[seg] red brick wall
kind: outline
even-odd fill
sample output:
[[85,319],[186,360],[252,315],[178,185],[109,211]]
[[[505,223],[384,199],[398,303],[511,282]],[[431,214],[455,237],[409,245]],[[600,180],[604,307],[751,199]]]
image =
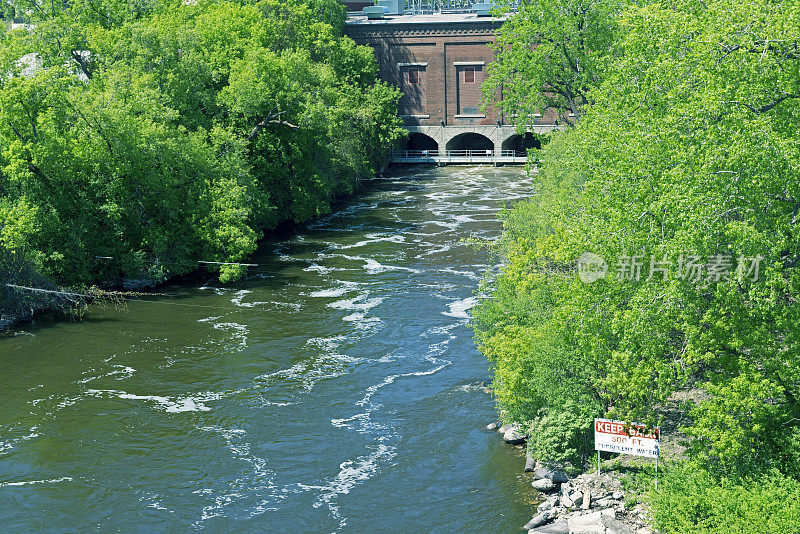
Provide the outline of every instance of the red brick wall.
[[[382,79],[401,88],[407,96],[401,100],[400,113],[404,115],[418,115],[418,117],[405,117],[408,124],[439,125],[443,122],[448,125],[493,124],[502,119],[494,108],[489,106],[484,117],[458,117],[461,107],[476,107],[482,96],[480,86],[486,75],[486,68],[493,60],[493,52],[488,46],[494,39],[494,31],[499,25],[499,21],[484,21],[452,25],[424,24],[383,24],[379,25],[359,24],[348,24],[346,31],[357,43],[371,45],[376,52]],[[424,84],[421,88],[422,95],[408,87],[404,79],[402,63],[424,63]],[[463,83],[463,71],[455,62],[484,62],[472,84]],[[462,81],[459,85],[459,71]]]

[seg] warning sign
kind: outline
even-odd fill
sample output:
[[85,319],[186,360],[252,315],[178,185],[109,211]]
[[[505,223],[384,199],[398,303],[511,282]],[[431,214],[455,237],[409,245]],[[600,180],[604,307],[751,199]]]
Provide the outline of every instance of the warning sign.
[[659,456],[659,429],[640,424],[606,419],[595,419],[594,426],[595,446],[596,450],[656,458]]

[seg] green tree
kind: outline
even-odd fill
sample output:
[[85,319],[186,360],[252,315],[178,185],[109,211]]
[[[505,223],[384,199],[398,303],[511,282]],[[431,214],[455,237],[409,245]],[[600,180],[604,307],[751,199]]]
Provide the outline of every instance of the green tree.
[[[799,18],[797,1],[741,3],[723,0],[708,3],[629,5],[615,12],[615,53],[607,56],[598,84],[589,91],[585,113],[573,131],[558,133],[543,151],[535,199],[517,206],[508,216],[501,250],[507,265],[495,283],[495,302],[485,304],[476,317],[477,340],[495,366],[495,389],[501,404],[515,420],[531,421],[560,409],[565,396],[579,404],[592,398],[599,415],[656,422],[656,408],[676,389],[701,386],[711,396],[692,411],[693,456],[713,473],[775,469],[797,477],[796,446],[800,389],[797,296],[799,292],[797,212],[800,207],[800,145],[797,137],[800,91]],[[606,258],[611,268],[609,276],[592,284],[580,283],[575,274],[576,257],[587,250]],[[625,279],[623,268],[637,255],[643,263],[641,280]],[[651,260],[668,262],[668,272],[646,281]],[[528,56],[516,71],[539,72],[551,65],[528,66],[526,61],[545,61],[541,56]],[[709,266],[729,259],[728,276],[715,276]],[[684,268],[691,255],[703,265],[698,278]],[[760,256],[758,277],[751,270]]]
[[199,259],[231,263],[221,268],[220,279],[226,282],[244,274],[239,263],[252,252],[261,234],[284,220],[303,221],[327,212],[334,197],[354,192],[359,180],[374,173],[402,132],[396,113],[397,92],[376,81],[377,68],[371,50],[343,37],[344,7],[332,0],[185,2],[174,0],[135,2],[108,0],[49,4],[20,0],[14,8],[27,14],[34,26],[5,34],[0,45],[0,62],[11,75],[0,82],[0,139],[5,149],[0,156],[0,198],[5,206],[28,206],[36,214],[37,230],[25,238],[29,256],[53,279],[64,284],[113,282],[122,277],[159,281],[197,268]]
[[489,67],[489,77],[483,88],[485,100],[492,101],[499,94],[503,99],[495,103],[507,115],[523,126],[533,123],[532,115],[552,109],[557,111],[562,123],[569,124],[582,114],[584,108],[593,102],[592,92],[603,80],[605,67],[613,56],[620,31],[617,20],[620,2],[609,0],[532,0],[518,5],[514,2],[500,12],[510,16],[499,30],[494,48],[497,57]]

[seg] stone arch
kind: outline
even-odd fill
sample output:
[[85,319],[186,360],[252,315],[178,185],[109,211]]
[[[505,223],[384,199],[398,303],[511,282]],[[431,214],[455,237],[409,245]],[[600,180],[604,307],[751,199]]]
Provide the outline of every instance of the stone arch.
[[494,142],[489,138],[481,134],[473,132],[466,132],[452,137],[446,144],[446,150],[451,151],[459,150],[484,151],[494,151]]
[[512,135],[502,142],[501,150],[506,151],[514,150],[517,156],[526,156],[528,149],[541,149],[541,142],[538,136],[530,132],[526,132],[523,134],[516,134]]
[[426,134],[415,132],[411,132],[408,138],[406,146],[406,150],[411,151],[438,151],[439,146],[436,140]]

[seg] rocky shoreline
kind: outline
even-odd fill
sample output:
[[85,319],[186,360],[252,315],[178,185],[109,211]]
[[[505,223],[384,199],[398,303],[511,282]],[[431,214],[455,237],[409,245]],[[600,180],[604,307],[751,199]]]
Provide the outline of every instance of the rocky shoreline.
[[[541,492],[544,499],[538,506],[531,520],[522,527],[530,534],[655,534],[650,525],[650,516],[646,506],[639,505],[629,508],[626,503],[621,481],[611,473],[584,473],[572,478],[562,469],[557,466],[546,464],[533,458],[527,452],[524,470],[533,474],[532,487]],[[524,429],[519,425],[490,423],[486,429],[500,432],[505,443],[523,447],[527,439]]]

